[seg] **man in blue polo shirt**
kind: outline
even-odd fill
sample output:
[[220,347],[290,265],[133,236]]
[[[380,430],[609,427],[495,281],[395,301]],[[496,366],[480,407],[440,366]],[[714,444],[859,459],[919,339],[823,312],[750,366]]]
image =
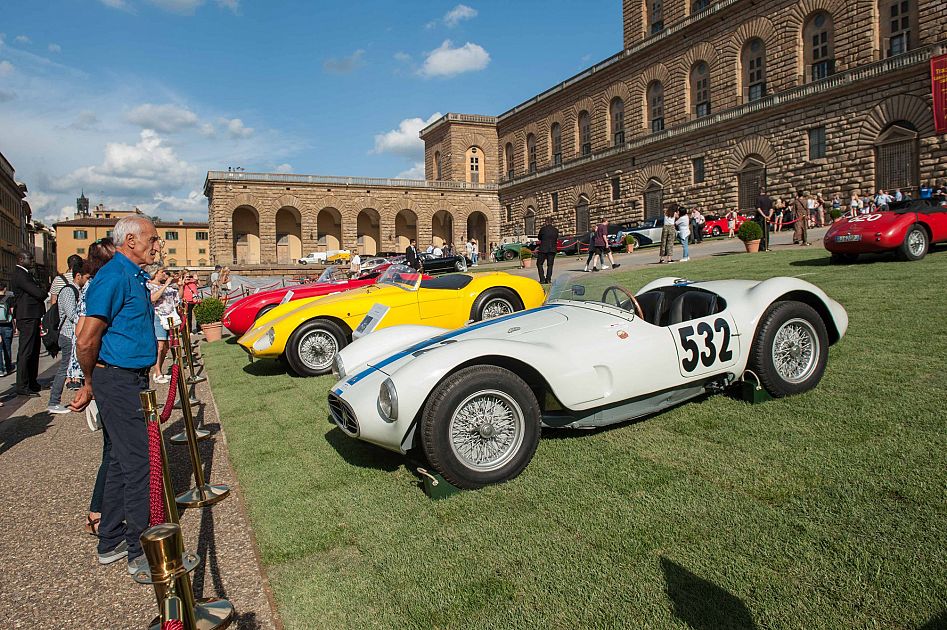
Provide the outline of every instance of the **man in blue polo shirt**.
[[117,250],[114,256],[92,279],[86,295],[86,321],[76,340],[77,356],[85,378],[85,385],[77,392],[70,409],[81,411],[94,396],[102,419],[103,428],[111,440],[111,457],[105,484],[101,521],[99,528],[98,561],[108,565],[127,556],[129,574],[148,567],[138,539],[149,524],[149,466],[147,433],[138,394],[149,387],[149,370],[157,361],[157,345],[154,330],[154,313],[146,283],[149,277],[141,268],[153,263],[160,248],[160,240],[152,220],[142,215],[119,219],[112,234]]

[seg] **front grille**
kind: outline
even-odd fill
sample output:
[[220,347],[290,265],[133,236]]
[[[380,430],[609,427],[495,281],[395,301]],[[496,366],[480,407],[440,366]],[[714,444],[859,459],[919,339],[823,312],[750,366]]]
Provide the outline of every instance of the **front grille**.
[[328,394],[328,403],[331,415],[333,420],[339,428],[349,435],[354,436],[358,436],[358,422],[354,413],[348,405],[334,393]]

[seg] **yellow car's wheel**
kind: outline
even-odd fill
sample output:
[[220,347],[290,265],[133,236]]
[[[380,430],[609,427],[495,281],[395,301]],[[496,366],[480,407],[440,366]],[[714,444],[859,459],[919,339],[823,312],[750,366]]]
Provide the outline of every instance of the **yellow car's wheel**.
[[341,328],[333,321],[322,319],[316,319],[305,323],[297,328],[293,333],[287,343],[285,355],[290,368],[299,376],[317,376],[330,373],[334,356],[339,350],[347,345],[347,337]]
[[471,310],[471,319],[478,321],[504,316],[523,309],[524,305],[518,295],[510,289],[502,287],[488,289],[480,294],[475,301]]

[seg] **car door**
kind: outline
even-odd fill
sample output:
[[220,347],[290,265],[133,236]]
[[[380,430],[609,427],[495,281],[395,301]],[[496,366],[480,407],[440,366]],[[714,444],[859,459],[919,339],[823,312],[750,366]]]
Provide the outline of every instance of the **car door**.
[[737,330],[733,317],[728,308],[719,313],[673,324],[667,327],[672,342],[675,348],[680,376],[687,381],[699,379],[710,375],[724,373],[736,365],[740,356],[740,337],[734,334]]

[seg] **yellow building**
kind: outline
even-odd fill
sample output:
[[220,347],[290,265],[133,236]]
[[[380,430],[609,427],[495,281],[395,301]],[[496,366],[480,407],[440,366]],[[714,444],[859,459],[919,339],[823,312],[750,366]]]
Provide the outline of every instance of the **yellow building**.
[[[156,228],[163,242],[162,259],[164,264],[171,267],[203,267],[209,265],[208,224],[199,222],[156,222]],[[66,268],[66,261],[70,255],[75,254],[85,257],[89,247],[94,241],[111,236],[113,228],[119,219],[135,212],[109,211],[110,218],[86,216],[82,216],[55,224],[57,247],[57,268],[61,271]]]

